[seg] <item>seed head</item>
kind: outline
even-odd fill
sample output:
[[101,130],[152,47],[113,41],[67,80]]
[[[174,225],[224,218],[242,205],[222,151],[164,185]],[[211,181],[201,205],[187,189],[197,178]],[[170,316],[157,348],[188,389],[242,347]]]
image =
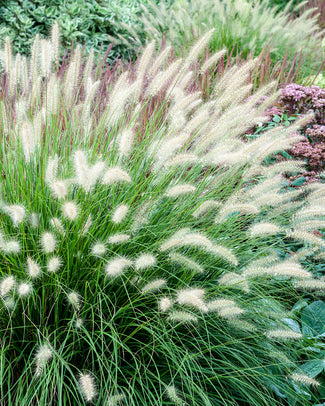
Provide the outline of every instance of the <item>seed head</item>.
[[41,275],[41,270],[38,264],[29,257],[27,259],[27,271],[29,275],[31,278],[35,278]]
[[0,296],[3,297],[7,296],[14,287],[15,285],[15,281],[13,276],[9,276],[3,279],[2,280],[0,284]]
[[25,208],[23,206],[17,205],[8,205],[10,206],[5,206],[3,207],[3,211],[8,215],[9,215],[14,225],[14,226],[18,226],[24,219],[26,214]]
[[76,292],[73,291],[68,294],[67,295],[67,299],[70,305],[76,310],[78,310],[80,307],[80,295]]
[[81,373],[79,379],[79,384],[80,390],[84,398],[87,402],[90,402],[95,398],[96,394],[96,390],[94,378],[88,373]]
[[190,288],[186,289],[183,289],[178,292],[177,297],[177,302],[182,305],[186,305],[195,307],[204,312],[206,312],[208,309],[206,305],[203,301],[202,299],[205,293],[206,292],[202,289]]
[[112,217],[112,221],[113,223],[118,224],[123,221],[123,220],[126,216],[128,211],[128,206],[121,204],[123,205],[118,206],[115,210]]
[[116,234],[114,235],[113,235],[108,238],[108,242],[111,244],[118,244],[123,243],[129,240],[130,239],[130,235],[124,234]]
[[53,273],[57,272],[60,267],[61,267],[62,263],[61,259],[59,257],[55,256],[54,256],[50,258],[49,259],[47,264],[47,268],[48,272]]
[[266,336],[270,339],[282,340],[295,339],[300,339],[304,336],[301,334],[291,330],[277,329],[275,330],[271,330],[266,333]]
[[32,290],[32,288],[31,284],[27,283],[21,283],[18,287],[17,291],[20,297],[26,297],[31,294]]
[[160,299],[158,303],[158,309],[162,312],[166,312],[170,310],[172,308],[173,304],[172,300],[167,297],[164,297]]
[[132,261],[124,257],[120,257],[122,258],[117,258],[113,259],[106,264],[105,271],[107,276],[112,277],[118,276],[122,274],[124,270],[132,265]]
[[51,348],[46,344],[40,346],[36,353],[35,357],[35,361],[36,367],[35,372],[36,376],[40,376],[46,364],[53,356],[53,354]]
[[157,279],[145,285],[141,290],[142,294],[152,293],[162,288],[167,283],[165,279]]
[[14,240],[10,241],[6,242],[3,247],[3,251],[7,254],[17,254],[20,252],[21,248],[19,241],[15,241]]
[[63,204],[62,210],[64,217],[72,221],[76,220],[78,216],[79,211],[78,206],[72,201],[70,201]]
[[54,252],[56,247],[56,241],[55,237],[52,233],[48,232],[46,232],[42,234],[41,241],[42,248],[44,252],[44,253],[48,254]]
[[320,385],[320,384],[321,383],[314,379],[309,377],[308,375],[295,373],[291,375],[290,374],[289,378],[298,383],[300,383],[307,386],[311,386],[311,385],[316,387]]
[[98,243],[94,244],[91,250],[92,255],[101,257],[102,256],[105,254],[106,250],[105,244],[104,244],[100,242],[96,242]]
[[136,259],[135,264],[135,268],[138,270],[142,270],[155,265],[156,261],[156,257],[150,254],[142,254]]
[[127,182],[127,183],[131,182],[131,178],[127,172],[122,169],[118,167],[112,167],[114,168],[109,168],[104,174],[102,179],[102,183],[107,185],[112,184],[119,182]]
[[68,191],[66,182],[62,180],[57,180],[59,181],[53,181],[55,182],[51,183],[51,190],[54,196],[59,199],[64,199],[67,197]]

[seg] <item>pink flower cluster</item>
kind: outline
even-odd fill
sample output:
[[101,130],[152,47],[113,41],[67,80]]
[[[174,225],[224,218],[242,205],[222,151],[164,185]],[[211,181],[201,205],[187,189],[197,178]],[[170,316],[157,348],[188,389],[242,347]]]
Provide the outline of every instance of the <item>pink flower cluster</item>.
[[301,141],[293,147],[291,151],[293,155],[298,158],[307,160],[311,172],[320,172],[322,169],[325,162],[325,142],[321,142],[312,144],[307,139],[302,141]]
[[283,88],[281,91],[281,95],[279,101],[288,112],[290,115],[295,114],[303,114],[312,111],[314,112],[316,117],[316,121],[320,120],[322,121],[324,120],[325,106],[325,89],[318,86],[313,85],[309,87],[304,86],[292,83]]

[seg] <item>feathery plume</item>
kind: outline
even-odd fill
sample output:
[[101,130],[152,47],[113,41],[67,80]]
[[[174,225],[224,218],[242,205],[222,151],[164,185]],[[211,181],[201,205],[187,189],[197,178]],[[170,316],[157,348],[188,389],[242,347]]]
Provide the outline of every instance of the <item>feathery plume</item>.
[[43,252],[47,254],[54,252],[56,247],[56,240],[53,234],[49,232],[46,232],[42,234],[41,239],[41,244]]
[[279,233],[280,229],[277,225],[270,223],[259,223],[254,225],[249,229],[249,232],[252,237],[258,236],[271,235]]
[[91,215],[89,215],[81,231],[81,234],[84,235],[88,232],[92,224]]
[[223,222],[225,221],[228,215],[232,214],[237,212],[241,214],[258,214],[259,210],[255,205],[251,204],[243,204],[239,203],[237,204],[227,205],[222,208],[219,213],[215,220],[216,223]]
[[88,373],[81,373],[79,377],[79,385],[81,393],[84,398],[87,402],[90,402],[95,398],[96,394],[96,388],[94,379],[92,375]]
[[132,265],[132,261],[124,257],[119,257],[121,258],[115,258],[111,260],[106,264],[105,271],[107,276],[112,277],[118,276],[122,274],[124,270]]
[[67,293],[67,298],[68,302],[75,310],[79,310],[80,306],[80,295],[76,292],[73,291],[68,294]]
[[176,197],[190,193],[194,192],[197,189],[192,185],[187,184],[183,184],[181,185],[177,185],[170,188],[166,191],[166,196],[169,197]]
[[118,406],[118,404],[125,399],[125,395],[123,394],[117,394],[115,395],[109,396],[107,399],[107,403],[106,401],[107,406]]
[[44,39],[41,39],[41,70],[42,76],[47,77],[51,73],[52,53],[52,46],[50,42]]
[[91,78],[92,68],[93,70],[94,56],[94,51],[92,48],[88,56],[86,64],[84,69],[83,76],[84,80],[86,80],[89,78]]
[[53,60],[55,63],[57,68],[58,68],[59,62],[59,58],[60,54],[59,49],[60,51],[60,37],[59,26],[57,21],[56,20],[53,26],[52,25],[51,36],[52,52]]
[[193,306],[204,312],[206,312],[208,309],[206,305],[203,301],[202,299],[205,293],[204,289],[190,288],[186,289],[183,289],[178,292],[176,301],[180,304],[183,305]]
[[12,62],[12,51],[10,39],[8,36],[5,38],[4,51],[4,68],[6,73],[8,74],[11,72]]
[[143,294],[152,293],[160,289],[164,286],[165,286],[167,282],[166,281],[165,279],[157,279],[150,282],[144,286],[141,290],[142,295]]
[[19,242],[19,241],[18,241],[13,240],[6,242],[2,248],[5,253],[8,254],[18,254],[21,250],[21,246]]
[[49,257],[47,264],[47,268],[48,272],[53,273],[57,272],[62,265],[62,260],[58,256],[54,256],[50,258]]
[[232,307],[233,307],[236,305],[235,301],[234,301],[230,299],[216,299],[206,304],[209,311],[217,311],[223,308]]
[[188,268],[188,269],[197,273],[203,273],[204,269],[197,263],[191,259],[185,256],[175,252],[169,254],[169,256],[170,260],[176,263],[177,263],[183,267]]
[[199,55],[203,52],[204,48],[208,45],[215,30],[214,28],[210,30],[205,34],[205,35],[200,38],[197,42],[191,49],[183,65],[183,71],[186,71],[190,65],[194,62],[195,62]]
[[159,300],[158,305],[158,307],[159,311],[163,312],[167,312],[168,311],[172,308],[173,304],[172,300],[167,297],[163,297]]
[[294,331],[290,330],[278,329],[274,329],[276,330],[271,330],[265,333],[268,338],[271,339],[281,340],[296,339],[300,339],[304,336],[300,333],[298,333]]
[[84,320],[81,318],[77,318],[75,321],[74,325],[76,329],[80,329],[83,325],[84,324]]
[[41,272],[40,266],[34,261],[29,257],[27,259],[27,271],[29,275],[31,278],[35,278],[39,276],[40,276]]
[[17,289],[18,295],[22,297],[26,297],[31,294],[32,290],[32,285],[28,283],[21,283],[18,287]]
[[290,378],[295,382],[308,386],[316,386],[314,387],[320,386],[320,382],[312,378],[307,375],[303,374],[294,373],[289,376],[289,378]]
[[119,182],[131,182],[131,178],[127,172],[122,169],[118,167],[112,167],[107,170],[104,174],[102,179],[102,183],[107,185],[108,184],[113,184]]
[[118,139],[118,143],[119,151],[121,157],[126,157],[130,152],[131,151],[134,140],[134,136],[135,136],[133,129],[125,129],[121,134]]
[[237,274],[233,272],[231,272],[223,275],[218,281],[219,285],[223,285],[223,286],[241,289],[247,292],[249,291],[249,287],[246,280],[244,276]]
[[34,212],[35,213],[31,213],[30,218],[30,223],[32,228],[36,228],[39,227],[40,221],[39,214]]
[[65,235],[65,231],[61,221],[58,218],[54,217],[56,218],[52,218],[50,221],[51,226],[59,232],[60,234]]
[[111,244],[118,244],[123,243],[129,240],[130,239],[130,235],[124,234],[116,234],[114,235],[113,235],[108,238],[108,242]]
[[72,221],[75,221],[77,218],[79,213],[79,209],[76,203],[72,201],[67,201],[69,202],[65,202],[62,207],[62,212],[64,217]]
[[21,132],[21,138],[23,151],[26,162],[29,162],[35,150],[35,145],[34,138],[32,132],[31,125],[26,121],[24,121],[22,125]]
[[[40,44],[39,41],[39,34],[36,34],[36,35],[33,42],[31,50],[30,67],[30,72],[32,80],[35,83],[39,75],[39,70],[38,61]],[[40,77],[38,82],[40,82],[41,78]]]
[[74,167],[76,175],[76,180],[79,185],[83,187],[86,192],[89,192],[101,176],[105,166],[104,162],[98,162],[90,168],[87,164],[87,160],[86,155],[83,151],[79,150],[74,153]]
[[20,223],[24,220],[26,213],[26,211],[24,207],[20,205],[9,205],[3,207],[3,211],[10,217],[14,225],[15,226],[19,226]]
[[240,308],[237,306],[230,306],[228,307],[224,307],[218,310],[217,312],[220,317],[227,318],[234,318],[244,313],[244,310]]
[[166,394],[168,397],[175,405],[180,406],[185,406],[185,402],[182,399],[178,394],[178,392],[175,386],[174,385],[170,385],[166,387]]
[[92,255],[101,257],[105,254],[106,250],[105,244],[100,242],[97,242],[92,246],[91,251]]
[[198,218],[203,215],[205,214],[212,209],[220,207],[220,203],[213,200],[207,200],[203,203],[192,213],[193,217]]
[[46,169],[45,176],[45,182],[50,185],[55,182],[58,169],[58,156],[56,155],[53,157],[49,158]]
[[40,376],[46,364],[53,356],[53,354],[51,348],[46,344],[42,344],[38,349],[35,356],[35,362],[36,366],[35,371],[36,376]]
[[187,164],[189,165],[195,163],[199,161],[199,157],[195,154],[183,153],[184,154],[179,154],[170,159],[166,162],[165,167],[171,167],[181,165],[185,166]]
[[297,289],[309,290],[313,291],[312,290],[318,291],[316,290],[325,291],[325,281],[323,281],[316,279],[307,279],[305,280],[297,281],[294,283],[294,287]]
[[306,243],[308,243],[324,248],[325,246],[325,241],[321,238],[315,236],[314,234],[296,229],[297,230],[291,231],[287,231],[286,235],[290,238],[302,241]]
[[169,315],[167,319],[168,320],[174,322],[186,323],[190,323],[194,322],[194,323],[198,322],[198,318],[195,316],[187,312],[183,311],[172,311]]
[[59,199],[64,199],[66,198],[68,193],[67,182],[63,180],[57,180],[50,184],[50,187],[52,192],[54,196],[55,197]]
[[152,65],[149,70],[148,75],[151,76],[155,75],[158,70],[164,62],[170,53],[171,49],[171,46],[167,46],[158,56],[154,61]]
[[2,298],[8,295],[14,287],[15,285],[15,281],[13,276],[9,276],[2,279],[0,285],[0,295]]
[[164,71],[162,71],[156,74],[156,75],[151,82],[146,92],[146,96],[151,97],[157,94],[161,91],[164,90],[178,70],[180,66],[182,60],[178,60],[174,62]]
[[150,254],[141,254],[135,261],[135,269],[137,270],[141,270],[154,266],[156,262],[156,257]]
[[116,224],[118,224],[122,222],[126,216],[128,212],[129,209],[127,205],[121,204],[115,210],[112,217],[112,222]]
[[226,51],[226,49],[223,49],[213,55],[203,64],[201,70],[200,68],[200,73],[202,74],[206,73],[209,69],[216,65],[221,58],[225,55]]

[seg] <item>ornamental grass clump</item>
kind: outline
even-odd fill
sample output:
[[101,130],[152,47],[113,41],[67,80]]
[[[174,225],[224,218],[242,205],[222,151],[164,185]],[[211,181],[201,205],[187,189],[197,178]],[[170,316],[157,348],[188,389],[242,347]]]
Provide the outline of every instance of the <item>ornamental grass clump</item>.
[[153,0],[142,6],[143,12],[135,17],[132,26],[118,21],[112,22],[119,30],[124,29],[128,34],[117,34],[110,39],[116,44],[125,44],[131,49],[136,50],[146,42],[154,39],[159,43],[163,37],[171,42],[178,52],[190,47],[194,40],[214,27],[215,32],[210,43],[210,50],[214,52],[226,47],[230,53],[234,48],[244,56],[252,53],[257,57],[266,46],[270,50],[273,63],[288,59],[293,62],[296,52],[302,51],[305,57],[304,69],[309,73],[314,70],[318,70],[324,58],[324,53],[322,47],[323,30],[319,28],[317,9],[313,8],[301,10],[304,4],[294,6],[295,19],[290,11],[292,1],[286,2],[286,7],[282,10],[271,6],[268,1],[256,0],[176,0],[172,2],[164,0],[157,4]]
[[14,66],[21,66],[10,52],[10,44],[6,42],[6,69],[2,76],[0,129],[2,140],[1,168],[0,271],[1,398],[4,403],[14,405],[82,405],[88,403],[98,405],[275,405],[298,400],[303,406],[318,388],[314,380],[300,379],[297,364],[303,353],[304,333],[293,331],[287,319],[293,318],[292,306],[313,283],[319,284],[295,257],[281,258],[277,250],[296,239],[306,241],[318,255],[324,255],[325,245],[322,239],[299,228],[305,221],[320,220],[317,210],[305,197],[310,192],[323,205],[325,190],[321,187],[284,193],[282,183],[291,166],[267,166],[266,159],[269,155],[290,147],[301,139],[295,131],[311,119],[308,115],[289,127],[280,127],[263,133],[258,139],[247,141],[241,136],[248,129],[265,119],[263,112],[273,98],[261,105],[260,96],[272,93],[272,85],[249,97],[252,88],[247,83],[254,62],[233,68],[218,81],[208,101],[204,102],[199,93],[192,93],[188,88],[192,67],[211,39],[212,31],[202,38],[185,59],[177,59],[174,66],[166,66],[161,55],[154,53],[154,44],[149,45],[138,62],[136,76],[124,71],[114,83],[96,82],[94,66],[81,58],[77,47],[65,72],[56,72],[55,61],[48,62],[49,71],[41,69],[41,61],[54,44],[38,47],[37,38],[27,66],[26,80],[22,81]]

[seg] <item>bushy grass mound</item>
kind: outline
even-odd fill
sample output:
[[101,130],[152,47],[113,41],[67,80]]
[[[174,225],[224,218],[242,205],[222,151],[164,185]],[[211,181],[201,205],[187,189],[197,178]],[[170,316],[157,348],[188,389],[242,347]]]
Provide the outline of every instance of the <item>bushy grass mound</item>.
[[292,306],[301,296],[301,291],[324,291],[325,282],[314,278],[299,262],[301,255],[278,255],[293,241],[304,241],[312,247],[304,256],[314,253],[324,255],[325,242],[310,231],[310,221],[315,228],[323,215],[319,209],[325,195],[324,185],[285,194],[282,187],[284,173],[301,170],[300,162],[288,162],[267,166],[265,161],[267,157],[296,143],[300,138],[294,131],[312,118],[308,115],[290,127],[281,127],[265,132],[259,139],[248,142],[241,135],[248,129],[267,118],[262,113],[272,100],[260,104],[261,95],[272,93],[272,85],[253,95],[247,82],[253,63],[233,68],[220,79],[206,102],[189,88],[193,66],[211,39],[211,31],[193,47],[187,57],[165,66],[168,49],[156,55],[153,43],[145,49],[136,69],[122,73],[115,82],[96,80],[96,71],[91,59],[83,61],[78,47],[67,69],[56,74],[55,38],[43,44],[39,53],[36,39],[31,57],[23,66],[12,56],[9,41],[5,49],[5,72],[2,76],[0,128],[2,140],[1,173],[0,293],[1,297],[1,399],[9,405],[81,405],[90,402],[97,405],[279,405],[290,402],[305,406],[320,384],[298,368],[298,361],[303,357],[306,337],[292,325]]
[[[289,11],[292,2],[288,2],[284,10],[279,11],[277,7],[271,7],[267,1],[225,0],[177,0],[171,3],[167,1],[162,1],[157,5],[154,1],[142,6],[143,12],[134,21],[131,28],[119,22],[113,23],[118,27],[122,27],[129,30],[128,36],[119,35],[114,38],[115,43],[124,43],[131,49],[137,49],[147,41],[155,39],[159,44],[164,36],[179,52],[192,45],[194,39],[213,28],[216,30],[210,43],[210,50],[214,52],[226,47],[230,53],[233,48],[244,56],[252,52],[255,57],[265,48],[271,49],[271,58],[274,63],[286,59],[293,60],[296,52],[302,51],[305,56],[305,71],[309,73],[314,69],[318,70],[325,56],[321,46],[322,34],[317,23],[317,16],[311,16],[313,9],[306,10],[294,18]],[[294,10],[298,12],[299,6],[296,6]]]

